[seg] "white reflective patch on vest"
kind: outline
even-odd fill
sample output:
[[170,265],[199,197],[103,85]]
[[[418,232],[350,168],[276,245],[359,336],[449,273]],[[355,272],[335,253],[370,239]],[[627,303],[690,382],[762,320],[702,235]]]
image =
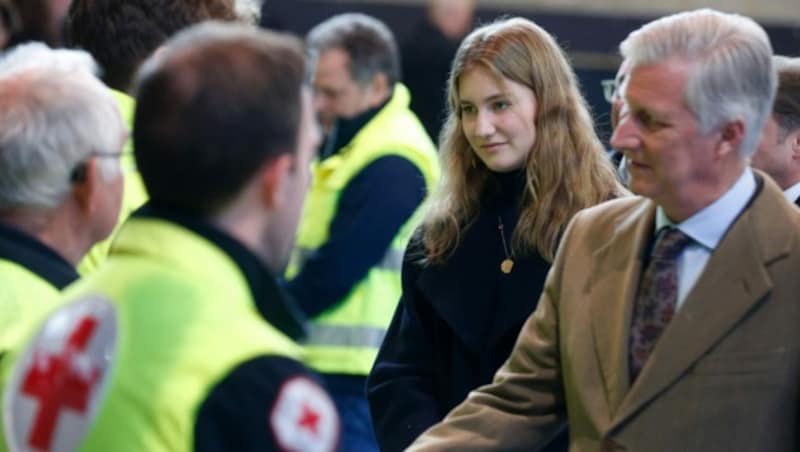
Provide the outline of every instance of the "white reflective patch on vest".
[[293,451],[331,451],[337,448],[339,433],[339,418],[333,403],[325,391],[317,384],[306,377],[296,377],[284,382],[278,394],[270,416],[270,425],[278,445],[282,450]]
[[115,308],[104,297],[94,295],[82,297],[52,313],[30,342],[17,362],[10,380],[4,391],[3,422],[7,444],[10,451],[74,451],[88,430],[100,402],[114,356],[118,331]]

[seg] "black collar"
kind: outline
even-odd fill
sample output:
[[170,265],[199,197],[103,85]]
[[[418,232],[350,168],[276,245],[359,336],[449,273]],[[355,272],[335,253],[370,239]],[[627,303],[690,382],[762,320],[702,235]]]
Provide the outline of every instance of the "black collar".
[[78,279],[79,275],[72,265],[58,253],[32,236],[14,227],[0,223],[0,258],[14,262],[24,267],[48,282],[60,291],[71,283]]
[[392,97],[392,92],[389,97],[380,105],[374,108],[369,109],[359,114],[352,118],[347,119],[341,118],[337,119],[330,133],[326,136],[325,141],[321,146],[320,159],[321,161],[337,153],[350,142],[355,136],[389,101]]
[[160,208],[148,203],[134,213],[135,217],[156,218],[165,220],[178,224],[207,239],[229,255],[239,268],[246,280],[259,313],[272,325],[291,338],[297,340],[305,336],[305,318],[289,294],[280,287],[275,278],[258,257],[240,242],[200,217],[191,214],[178,212],[173,209]]

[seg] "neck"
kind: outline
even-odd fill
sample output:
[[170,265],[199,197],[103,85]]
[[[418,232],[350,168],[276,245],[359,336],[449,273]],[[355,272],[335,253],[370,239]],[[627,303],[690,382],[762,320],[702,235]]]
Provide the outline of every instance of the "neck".
[[92,243],[85,238],[86,225],[78,225],[66,214],[58,209],[54,211],[19,209],[12,212],[4,212],[0,217],[1,221],[30,235],[60,255],[67,261],[75,267],[90,249]]
[[744,162],[737,166],[731,167],[716,179],[712,178],[707,179],[704,183],[696,184],[692,187],[684,187],[679,194],[670,197],[670,201],[656,201],[663,208],[665,213],[670,220],[676,223],[682,222],[689,218],[716,201],[726,193],[738,180],[741,176],[745,168]]

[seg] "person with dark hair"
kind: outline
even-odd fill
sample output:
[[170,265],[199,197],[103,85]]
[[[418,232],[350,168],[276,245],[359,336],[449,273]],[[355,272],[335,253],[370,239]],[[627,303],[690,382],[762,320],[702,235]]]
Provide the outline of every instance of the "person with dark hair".
[[[470,391],[490,382],[495,372],[507,358],[525,320],[534,308],[560,239],[570,219],[577,211],[627,193],[620,185],[596,135],[591,116],[578,87],[577,78],[562,49],[548,32],[529,20],[514,17],[478,28],[464,39],[452,63],[448,87],[448,119],[442,132],[440,155],[444,178],[434,193],[423,222],[406,253],[403,268],[403,294],[367,384],[367,392],[379,442],[383,451],[400,451],[465,398]],[[548,451],[565,450],[564,435]]]
[[[70,6],[67,24],[67,36],[69,45],[82,48],[90,52],[99,62],[103,69],[103,79],[111,89],[128,124],[132,124],[135,103],[129,94],[132,80],[141,63],[175,33],[193,24],[207,20],[217,20],[230,21],[236,19],[234,0],[180,0],[164,2],[159,0],[73,0]],[[125,187],[122,207],[118,224],[122,224],[129,215],[146,201],[147,197],[132,155],[130,141],[126,146],[122,161],[125,177]],[[87,274],[97,268],[107,255],[111,239],[96,245],[81,263],[79,269],[82,274]]]
[[9,30],[7,42],[0,48],[9,47],[28,42],[41,42],[51,47],[60,47],[64,44],[65,32],[64,23],[71,0],[1,0],[0,5],[0,17]]
[[750,18],[702,8],[655,19],[629,34],[619,47],[630,70],[621,90],[624,104],[610,143],[627,157],[631,190],[638,195],[612,200],[576,213],[566,228],[536,309],[523,327],[510,356],[487,385],[477,389],[412,444],[408,451],[538,450],[553,430],[568,421],[571,452],[622,451],[681,452],[788,452],[800,450],[798,387],[800,383],[800,277],[800,213],[772,180],[748,165],[772,105],[776,84],[770,40],[765,30]]
[[409,91],[399,82],[400,70],[397,48],[393,35],[385,24],[367,15],[351,13],[335,16],[314,27],[307,36],[307,45],[313,66],[313,80],[316,110],[328,134],[313,169],[314,176],[298,234],[297,247],[288,274],[288,288],[310,319],[309,337],[306,342],[306,362],[323,374],[343,419],[343,449],[367,451],[376,449],[365,393],[365,382],[400,294],[400,269],[405,246],[418,221],[421,204],[437,178],[439,169],[433,144],[409,106]]
[[298,362],[302,353],[295,341],[304,334],[303,317],[274,279],[286,266],[310,177],[309,164],[320,138],[313,114],[302,45],[298,39],[245,26],[210,23],[183,30],[145,64],[139,76],[133,137],[136,156],[151,200],[124,224],[105,265],[66,291],[67,304],[50,314],[20,355],[4,391],[5,434],[13,450],[151,451],[208,451],[337,450],[340,424],[335,407],[315,375]]
[[108,86],[118,91],[129,92],[132,80],[139,65],[170,37],[177,32],[193,24],[207,20],[232,20],[236,18],[232,0],[181,0],[164,2],[160,0],[72,0],[67,23],[67,41],[69,45],[87,50],[97,59],[103,69],[103,79]]
[[767,173],[781,187],[788,200],[800,206],[800,58],[790,58],[777,55],[774,59],[778,75],[778,86],[773,106],[772,113],[765,123],[760,143],[751,160],[751,166]]

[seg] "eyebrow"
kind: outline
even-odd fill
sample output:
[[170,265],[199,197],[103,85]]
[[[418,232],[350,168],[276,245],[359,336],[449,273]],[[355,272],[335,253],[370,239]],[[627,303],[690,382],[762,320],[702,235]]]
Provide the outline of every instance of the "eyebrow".
[[[502,93],[494,94],[488,97],[477,102],[478,103],[486,103],[494,101],[500,99],[506,99],[511,98],[510,94],[504,92]],[[460,100],[459,103],[462,104],[474,104],[475,102],[468,100]]]

